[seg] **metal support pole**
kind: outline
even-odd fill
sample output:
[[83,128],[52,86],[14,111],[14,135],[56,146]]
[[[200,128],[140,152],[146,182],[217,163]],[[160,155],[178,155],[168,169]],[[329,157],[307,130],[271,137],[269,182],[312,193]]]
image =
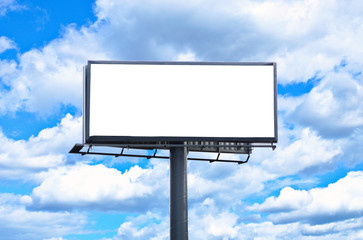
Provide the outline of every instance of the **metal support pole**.
[[171,147],[170,150],[170,240],[188,240],[188,207],[187,184],[187,147]]

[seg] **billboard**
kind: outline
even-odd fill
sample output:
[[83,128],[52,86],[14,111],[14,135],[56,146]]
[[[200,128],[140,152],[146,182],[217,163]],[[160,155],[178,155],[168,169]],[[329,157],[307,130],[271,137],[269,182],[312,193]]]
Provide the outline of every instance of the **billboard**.
[[277,116],[276,63],[209,62],[147,62],[103,61],[89,61],[85,68],[84,89],[84,127],[83,131],[84,143],[91,144],[135,143],[142,142],[153,143],[166,142],[170,143],[192,141],[237,142],[248,143],[260,142],[269,143],[277,142]]

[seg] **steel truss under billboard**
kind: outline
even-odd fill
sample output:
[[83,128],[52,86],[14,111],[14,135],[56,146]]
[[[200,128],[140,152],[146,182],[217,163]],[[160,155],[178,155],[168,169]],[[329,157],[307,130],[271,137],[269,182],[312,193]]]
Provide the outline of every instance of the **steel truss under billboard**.
[[[182,143],[189,145],[195,143],[194,150],[210,146],[208,150],[221,152],[220,145],[237,145],[231,152],[241,153],[241,149],[247,144],[262,143],[272,144],[277,142],[277,106],[276,63],[209,62],[150,62],[116,61],[89,61],[84,74],[84,111],[83,144],[93,145],[102,144],[106,145],[143,146],[147,148],[164,148],[169,145]],[[243,153],[249,153],[249,149],[243,149]]]

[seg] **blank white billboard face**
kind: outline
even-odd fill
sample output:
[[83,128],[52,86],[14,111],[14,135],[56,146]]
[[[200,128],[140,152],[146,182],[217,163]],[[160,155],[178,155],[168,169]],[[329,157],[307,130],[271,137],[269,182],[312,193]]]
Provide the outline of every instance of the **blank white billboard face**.
[[225,138],[251,142],[252,140],[272,142],[277,142],[276,123],[276,91],[275,68],[274,63],[258,64],[229,64],[161,63],[100,62],[99,62],[89,62],[88,66],[85,115],[86,119],[86,141],[95,137],[119,137],[119,141],[126,137],[145,137],[145,142],[150,138],[154,138],[178,140],[189,139],[199,140],[215,138],[221,140]]

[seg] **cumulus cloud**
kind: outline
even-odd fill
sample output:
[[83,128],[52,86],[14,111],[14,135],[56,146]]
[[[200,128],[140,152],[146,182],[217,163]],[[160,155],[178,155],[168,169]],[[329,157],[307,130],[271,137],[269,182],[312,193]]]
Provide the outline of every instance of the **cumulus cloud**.
[[293,111],[289,117],[303,125],[311,126],[323,136],[332,138],[345,137],[351,135],[354,130],[358,128],[363,128],[363,102],[361,101],[363,98],[363,84],[362,77],[358,75],[358,80],[354,75],[355,73],[350,73],[344,69],[341,71],[333,72],[326,75],[320,84],[313,88],[311,92],[307,94],[303,102],[298,105]]
[[48,238],[55,239],[61,239],[62,236],[69,234],[81,232],[87,221],[87,217],[84,215],[79,213],[61,212],[53,212],[31,211],[27,210],[25,205],[23,203],[23,196],[11,194],[6,194],[0,193],[0,225],[1,239],[8,240],[18,239],[21,240],[35,240]]
[[247,209],[251,211],[266,212],[270,213],[269,218],[275,223],[306,222],[310,224],[322,224],[354,218],[361,217],[363,213],[363,204],[361,200],[363,197],[363,192],[360,187],[363,182],[363,172],[359,171],[355,172],[351,172],[345,177],[329,185],[325,188],[315,188],[308,190],[296,190],[289,187],[282,189],[278,197],[270,197],[260,204],[255,204],[247,208]]
[[337,157],[342,156],[342,150],[338,142],[332,140],[328,140],[321,137],[315,132],[307,128],[301,130],[298,128],[289,129],[288,126],[282,126],[279,128],[282,140],[281,142],[273,153],[261,155],[261,168],[270,173],[277,174],[274,176],[290,176],[296,174],[312,174],[318,172],[325,171],[332,168],[330,166],[337,161]]
[[103,211],[112,210],[128,212],[139,212],[168,205],[168,193],[169,189],[168,184],[168,164],[160,162],[152,167],[144,169],[136,165],[123,173],[113,168],[108,168],[103,165],[89,165],[81,164],[73,166],[62,167],[50,170],[46,173],[41,174],[43,181],[38,187],[34,188],[30,196],[32,200],[32,204],[29,208],[58,210],[61,209],[98,209]]
[[[114,210],[119,211],[144,211],[154,208],[165,211],[165,207],[168,206],[169,192],[169,163],[159,160],[152,160],[146,169],[135,165],[123,173],[113,168],[108,168],[103,165],[91,165],[79,164],[72,166],[65,166],[51,169],[36,176],[41,185],[34,189],[30,197],[32,201],[31,208],[38,209],[98,209],[102,211]],[[189,162],[188,181],[188,194],[191,205],[196,204],[207,196],[211,197],[219,204],[229,204],[234,205],[257,191],[264,191],[264,182],[274,179],[275,175],[268,173],[261,168],[254,166],[220,163]]]
[[[327,161],[320,159],[326,163],[337,160],[337,157],[344,159],[344,163],[350,166],[353,166],[362,161],[362,154],[361,139],[363,128],[363,107],[361,99],[363,98],[362,92],[363,86],[362,76],[358,67],[354,64],[347,62],[342,62],[331,72],[321,79],[311,91],[301,96],[295,97],[279,96],[279,112],[281,120],[279,122],[279,146],[277,153],[293,149],[293,145],[298,145],[297,139],[307,138],[303,136],[315,136],[316,140],[313,141],[316,146],[324,147],[326,150],[331,152],[326,156],[331,155],[331,160]],[[316,154],[314,147],[309,142],[299,150],[306,148],[313,147],[312,154]],[[305,130],[300,133],[298,132],[305,128],[311,133],[307,135]]]
[[[150,59],[174,59],[175,54],[187,51],[193,52],[199,59],[206,60],[225,61],[240,60],[277,61],[279,68],[279,80],[285,82],[306,81],[318,72],[322,74],[329,71],[345,57],[349,57],[355,62],[359,61],[362,52],[357,52],[363,32],[360,22],[362,18],[359,10],[363,7],[361,3],[343,3],[332,0],[328,4],[314,1],[235,1],[231,0],[227,2],[211,1],[146,1],[136,2],[130,1],[116,2],[109,0],[100,0],[96,2],[95,10],[99,21],[107,22],[100,30],[108,37],[104,38],[114,50],[115,54],[131,59],[145,58]],[[161,10],[165,14],[158,14]],[[347,39],[342,43],[341,39]],[[208,8],[203,7],[208,4]]]
[[[339,221],[331,223],[316,225],[312,225],[298,222],[294,223],[276,224],[270,221],[264,221],[253,223],[244,222],[240,216],[234,212],[217,207],[213,199],[207,198],[196,206],[189,208],[189,239],[208,239],[212,240],[223,239],[234,239],[238,240],[255,239],[296,239],[337,240],[347,238],[356,240],[361,239],[363,232],[363,222],[362,218]],[[148,212],[135,217],[130,217],[125,222],[120,225],[117,236],[113,239],[169,239],[169,231],[168,218],[155,212]]]
[[[76,30],[74,26],[70,25],[65,29],[61,38],[53,40],[47,45],[41,49],[32,49],[20,55],[14,70],[2,73],[1,77],[2,83],[10,90],[3,90],[0,99],[0,114],[23,110],[36,113],[42,116],[48,116],[57,112],[63,106],[71,105],[81,109],[82,103],[82,91],[83,67],[87,62],[88,59],[108,59],[107,54],[103,52],[92,29],[86,29]],[[6,62],[0,65],[0,69],[3,64],[10,64]]]
[[274,179],[277,175],[272,174],[257,166],[230,164],[232,163],[213,163],[213,164],[202,162],[203,163],[191,162],[188,171],[188,193],[191,204],[195,203],[197,204],[206,197],[212,197],[217,203],[222,205],[229,204],[233,205],[253,194],[264,190],[264,182]]
[[75,142],[81,142],[81,117],[74,117],[69,114],[67,114],[56,127],[43,129],[37,136],[33,136],[26,140],[15,140],[8,138],[2,133],[0,131],[0,156],[1,176],[13,179],[23,178],[27,179],[29,177],[28,173],[33,173],[45,170],[49,168],[60,166],[67,163],[67,158],[66,154]]
[[[279,81],[282,83],[304,82],[316,75],[323,76],[331,71],[342,60],[347,57],[355,62],[362,62],[358,59],[362,56],[362,51],[356,51],[360,45],[359,40],[362,36],[363,30],[361,23],[362,17],[358,10],[363,8],[362,3],[356,3],[346,4],[339,1],[332,0],[324,3],[309,0],[301,1],[273,1],[253,2],[248,4],[245,13],[252,18],[257,27],[257,31],[265,32],[276,41],[275,50],[271,55],[273,59],[278,62],[279,70]],[[346,42],[341,40],[346,38]]]

